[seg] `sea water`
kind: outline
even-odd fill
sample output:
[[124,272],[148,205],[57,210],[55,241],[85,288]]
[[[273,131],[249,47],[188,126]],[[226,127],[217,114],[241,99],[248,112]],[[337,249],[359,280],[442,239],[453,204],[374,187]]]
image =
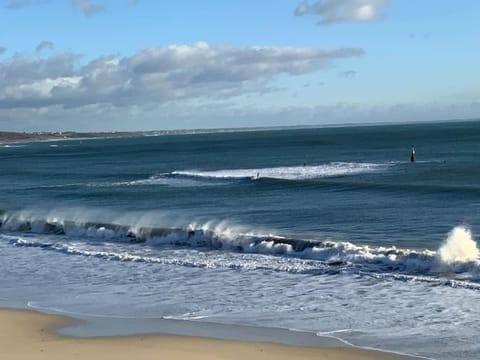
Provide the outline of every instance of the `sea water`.
[[[169,136],[61,141],[2,145],[0,151],[0,306],[23,307],[87,316],[151,319],[159,318],[304,330],[341,339],[350,344],[443,359],[472,359],[480,356],[480,260],[477,242],[480,231],[480,122],[469,122],[316,128],[173,135]],[[410,163],[410,146],[416,148],[416,162]]]

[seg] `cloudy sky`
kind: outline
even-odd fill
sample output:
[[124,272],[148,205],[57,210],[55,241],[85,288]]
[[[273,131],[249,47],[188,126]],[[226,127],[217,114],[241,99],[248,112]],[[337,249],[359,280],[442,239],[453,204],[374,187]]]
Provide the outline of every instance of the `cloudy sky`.
[[480,117],[480,0],[187,0],[177,1],[137,0],[0,0],[0,130],[35,131],[140,130],[352,123],[403,121],[424,121]]

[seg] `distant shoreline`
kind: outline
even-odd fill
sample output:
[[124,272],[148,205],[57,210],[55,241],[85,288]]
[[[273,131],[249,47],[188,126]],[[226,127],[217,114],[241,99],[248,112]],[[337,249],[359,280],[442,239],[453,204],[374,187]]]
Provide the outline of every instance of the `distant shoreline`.
[[4,144],[45,141],[78,140],[106,138],[120,138],[150,136],[180,135],[195,134],[222,133],[247,132],[304,129],[333,128],[340,127],[388,126],[403,125],[411,125],[438,124],[456,122],[460,123],[465,122],[480,121],[480,119],[452,119],[450,120],[424,121],[420,122],[387,122],[365,123],[355,123],[303,125],[277,126],[252,127],[230,128],[185,129],[169,130],[129,131],[111,131],[89,132],[78,132],[74,131],[56,132],[51,131],[39,132],[28,132],[0,131],[0,144]]
[[178,135],[209,133],[224,133],[250,131],[275,130],[279,130],[289,128],[297,128],[295,127],[254,127],[252,128],[198,129],[172,130],[144,131],[127,131],[95,132],[76,132],[72,131],[62,132],[20,132],[0,131],[0,144],[21,143],[29,142],[52,141],[74,140],[78,140],[108,138],[123,138],[132,137]]

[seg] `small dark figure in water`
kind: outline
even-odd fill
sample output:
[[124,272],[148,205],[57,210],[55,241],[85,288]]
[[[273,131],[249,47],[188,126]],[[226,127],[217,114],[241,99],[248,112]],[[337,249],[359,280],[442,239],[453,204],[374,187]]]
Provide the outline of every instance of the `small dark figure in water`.
[[411,155],[410,159],[412,163],[413,162],[415,161],[415,150],[412,144],[411,151]]

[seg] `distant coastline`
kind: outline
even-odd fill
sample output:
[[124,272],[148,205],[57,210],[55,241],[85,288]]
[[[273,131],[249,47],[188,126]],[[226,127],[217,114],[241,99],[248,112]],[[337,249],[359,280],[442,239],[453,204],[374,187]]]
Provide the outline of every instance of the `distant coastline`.
[[287,127],[259,127],[237,128],[195,129],[163,130],[153,131],[133,131],[77,132],[72,131],[62,132],[12,132],[0,131],[0,144],[16,143],[23,142],[54,141],[91,139],[106,138],[122,138],[131,137],[154,136],[177,135],[211,133],[256,131],[269,130],[277,130],[293,128],[304,128],[295,126],[289,126]]
[[198,129],[163,130],[151,131],[113,131],[91,132],[77,132],[73,131],[59,132],[24,132],[0,131],[0,144],[26,142],[50,141],[75,140],[105,138],[121,138],[130,137],[153,136],[178,135],[189,134],[209,133],[230,132],[252,131],[271,130],[287,128],[293,128],[291,127],[256,127],[252,128]]
[[136,133],[128,132],[110,132],[106,133],[100,132],[90,132],[86,133],[80,132],[5,132],[1,131],[0,134],[0,143],[12,143],[25,142],[48,141],[62,140],[83,139],[88,138],[111,137],[121,137],[132,136]]
[[116,131],[84,132],[68,131],[60,132],[47,131],[29,132],[0,131],[0,144],[16,143],[23,142],[52,141],[73,140],[108,138],[119,138],[149,136],[181,135],[192,134],[217,133],[247,132],[256,131],[267,131],[297,129],[332,128],[337,127],[353,127],[376,126],[409,125],[432,123],[465,122],[480,121],[480,118],[474,119],[456,119],[429,121],[381,122],[358,123],[325,124],[305,125],[271,126],[228,128],[185,129],[167,130],[131,131]]

